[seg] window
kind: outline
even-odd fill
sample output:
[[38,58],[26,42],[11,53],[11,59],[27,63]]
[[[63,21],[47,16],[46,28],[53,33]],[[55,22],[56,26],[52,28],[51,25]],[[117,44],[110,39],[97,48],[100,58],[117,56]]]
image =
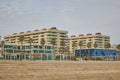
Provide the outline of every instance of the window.
[[51,46],[46,46],[46,49],[51,49]]
[[38,49],[38,46],[34,46],[35,49]]
[[41,37],[44,37],[44,35],[41,35]]
[[39,46],[39,49],[42,49],[42,46]]

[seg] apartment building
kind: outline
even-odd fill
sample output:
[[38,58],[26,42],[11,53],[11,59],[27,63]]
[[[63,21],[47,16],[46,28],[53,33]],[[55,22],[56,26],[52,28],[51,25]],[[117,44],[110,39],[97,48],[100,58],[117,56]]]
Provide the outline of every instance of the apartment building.
[[67,45],[67,43],[66,39],[68,39],[68,31],[60,30],[59,30],[55,27],[50,27],[52,28],[48,29],[45,28],[41,30],[27,31],[26,32],[14,33],[10,35],[4,36],[4,39],[5,43],[12,44],[20,45],[21,43],[19,40],[20,36],[22,36],[22,34],[25,38],[24,44],[28,44],[27,41],[30,37],[31,38],[33,39],[33,44],[31,45],[41,45],[40,42],[42,38],[45,40],[45,45],[51,46],[50,45],[52,46],[51,43],[50,43],[53,38],[56,39],[56,43],[54,47],[55,49],[55,53],[59,53],[59,49],[61,46],[60,45],[60,41],[63,40],[64,40]]
[[[51,27],[50,29],[46,29],[46,28],[39,30],[29,31],[17,33],[14,33],[10,35],[4,36],[4,39],[5,43],[10,44],[19,45],[22,43],[18,41],[20,40],[19,39],[22,34],[25,38],[24,45],[30,45],[27,42],[28,39],[31,38],[34,40],[33,44],[31,45],[41,45],[40,42],[43,37],[45,41],[45,45],[52,46],[51,43],[50,43],[53,38],[56,39],[56,43],[54,47],[56,49],[54,49],[55,51],[53,52],[57,53],[55,54],[60,53],[59,50],[61,46],[60,45],[61,40],[65,40],[64,41],[67,47],[69,47],[69,49],[70,53],[74,53],[74,51],[75,49],[79,49],[78,43],[80,42],[78,41],[82,41],[83,45],[80,47],[83,49],[87,49],[87,43],[91,42],[92,46],[91,48],[94,48],[94,43],[96,42],[98,46],[97,48],[102,49],[104,48],[105,43],[110,43],[110,36],[104,35],[103,35],[100,33],[99,32],[94,34],[89,34],[91,33],[84,35],[82,34],[78,36],[72,35],[72,36],[68,38],[68,32],[69,31],[59,30],[55,27]],[[73,44],[74,41],[76,44],[76,46],[74,49],[72,45]]]
[[[68,39],[69,45],[69,49],[72,54],[74,50],[75,49],[79,49],[78,43],[80,42],[78,41],[82,41],[83,45],[80,47],[83,49],[87,49],[87,43],[90,42],[91,42],[91,46],[92,44],[91,48],[94,48],[94,43],[96,42],[98,46],[97,48],[103,49],[105,44],[106,43],[110,43],[110,36],[104,35],[102,35],[102,34],[98,32],[99,33],[91,34],[91,33],[84,35],[82,34],[78,36],[73,35]],[[76,43],[76,47],[74,49],[72,45],[74,43],[72,42]]]

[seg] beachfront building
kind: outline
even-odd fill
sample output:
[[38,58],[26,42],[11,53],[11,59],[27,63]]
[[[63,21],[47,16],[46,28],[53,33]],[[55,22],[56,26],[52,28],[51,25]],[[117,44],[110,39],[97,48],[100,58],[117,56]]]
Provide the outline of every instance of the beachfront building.
[[[103,35],[100,33],[90,34],[90,33],[85,35],[81,34],[82,35],[76,36],[74,35],[69,38],[68,37],[68,31],[60,30],[59,30],[55,27],[50,27],[52,28],[48,29],[45,28],[41,30],[28,31],[26,32],[14,33],[10,35],[4,36],[4,40],[5,44],[3,49],[4,55],[3,53],[4,58],[9,59],[38,59],[36,58],[42,59],[46,57],[47,59],[50,58],[52,59],[59,54],[63,56],[72,56],[76,55],[75,49],[76,50],[95,49],[94,46],[95,42],[97,46],[96,50],[97,49],[105,49],[104,47],[106,43],[110,43],[110,36],[104,35]],[[22,36],[25,38],[21,45],[21,41],[18,39]],[[41,40],[43,39],[45,40],[44,49],[43,46],[41,43]],[[33,39],[33,42],[31,44],[27,41],[31,38]],[[54,38],[55,41],[55,45],[51,44],[51,42]],[[92,44],[90,48],[87,47],[88,43]],[[81,46],[77,44],[79,44],[80,41],[82,44]],[[22,47],[24,48],[21,48]]]
[[118,60],[118,54],[117,50],[113,49],[76,49],[75,51],[75,55],[83,58],[90,59],[94,59],[95,61],[95,59],[108,60],[106,61],[110,60],[108,61]]
[[110,36],[104,35],[101,34],[101,33],[89,34],[91,33],[84,35],[82,34],[78,36],[72,35],[74,36],[72,36],[68,39],[69,47],[71,53],[74,53],[75,48],[76,49],[80,49],[80,46],[78,44],[81,40],[82,44],[81,49],[88,49],[87,44],[90,43],[91,43],[91,48],[95,48],[94,47],[95,42],[97,44],[97,48],[100,49],[104,49],[105,42],[106,43],[110,43]]
[[[41,30],[28,31],[26,32],[14,33],[10,35],[4,36],[4,43],[2,57],[3,55],[5,59],[42,59],[40,60],[45,59],[54,59],[55,55],[58,54],[59,54],[59,48],[61,47],[60,42],[63,41],[64,41],[66,45],[67,44],[68,34],[68,32],[63,30],[59,30],[55,27],[50,27],[52,28],[48,29],[45,28]],[[21,36],[24,36],[24,40],[22,43],[20,40]],[[32,43],[30,45],[29,41],[30,37],[32,39]],[[41,42],[44,38],[44,47]],[[54,40],[54,45],[52,44],[52,40]]]
[[64,41],[66,45],[67,43],[66,39],[68,39],[68,31],[63,30],[59,30],[55,27],[50,27],[52,28],[48,29],[45,28],[41,30],[28,31],[26,32],[14,33],[10,35],[4,36],[4,41],[7,43],[12,43],[20,45],[21,43],[19,40],[20,36],[24,36],[25,38],[25,42],[24,40],[23,44],[29,44],[27,42],[30,37],[31,39],[32,37],[33,41],[32,45],[41,45],[41,39],[44,39],[45,40],[45,44],[46,46],[49,45],[53,46],[51,43],[52,39],[55,39],[54,49],[54,53],[56,54],[59,53],[59,48],[61,47],[60,42],[61,40],[65,40]]
[[45,45],[44,48],[40,45],[34,45],[30,46],[29,44],[24,44],[22,48],[21,49],[21,45],[13,43],[7,43],[3,46],[4,48],[4,50],[2,56],[3,56],[5,60],[40,60],[38,59],[43,60],[49,60],[54,59],[53,56],[54,58],[53,50],[51,45]]

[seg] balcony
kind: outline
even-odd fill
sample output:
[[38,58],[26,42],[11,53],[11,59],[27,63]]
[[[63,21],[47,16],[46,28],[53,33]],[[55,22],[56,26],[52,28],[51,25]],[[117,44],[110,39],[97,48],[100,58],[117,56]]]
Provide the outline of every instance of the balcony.
[[61,39],[68,39],[68,37],[66,36],[62,37],[59,38]]

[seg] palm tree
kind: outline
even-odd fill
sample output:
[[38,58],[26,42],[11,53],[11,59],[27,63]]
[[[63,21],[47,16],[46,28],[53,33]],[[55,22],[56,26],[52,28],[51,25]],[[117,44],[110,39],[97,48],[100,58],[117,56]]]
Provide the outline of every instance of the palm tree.
[[62,54],[64,54],[65,48],[64,49],[65,43],[64,39],[63,41],[62,39],[60,42],[61,49],[62,47]]
[[[40,44],[42,45],[43,53],[44,54],[45,45],[45,41],[44,38],[42,38]],[[43,56],[43,54],[41,57],[41,61]]]
[[[105,49],[109,49],[111,46],[111,44],[109,43],[105,43],[104,47]],[[110,54],[108,57],[109,59]]]
[[[3,41],[2,40],[0,45],[2,48],[2,55],[4,55],[4,48],[5,42]],[[5,61],[6,59],[6,53],[5,55]]]
[[87,56],[88,56],[90,60],[90,49],[92,45],[91,46],[91,42],[89,42],[88,41],[87,46],[89,50],[87,51],[89,51]]
[[71,52],[69,50],[69,46],[66,46],[66,60],[67,60],[69,52]]
[[[34,40],[31,38],[29,38],[28,42],[30,46],[30,51],[29,56],[31,59],[30,54],[31,53],[32,54],[32,44]],[[32,55],[32,56],[33,56],[34,55]]]
[[60,59],[61,61],[61,55],[60,55],[62,51],[60,46],[59,51]]
[[50,43],[52,44],[53,48],[53,56],[52,57],[54,61],[54,46],[56,43],[56,39],[54,38],[52,38]]
[[98,46],[96,41],[93,46],[94,46],[95,50],[94,52],[95,56],[95,61],[96,59],[96,49]]
[[61,39],[60,44],[63,48],[65,46],[65,42],[66,41],[62,40]]
[[83,42],[81,41],[79,41],[78,45],[80,49],[80,53],[79,56],[82,57],[81,48],[83,44]]
[[[22,34],[19,38],[20,43],[21,41],[21,46],[20,51],[21,49],[21,55],[23,51],[23,43],[25,40],[25,38]],[[19,60],[20,58],[20,53],[19,55]]]
[[109,43],[105,43],[104,47],[105,49],[109,49],[111,46],[111,44]]
[[118,44],[117,46],[118,52],[117,56],[118,55],[120,54],[120,44]]
[[[77,45],[74,40],[72,43],[73,50],[73,54],[76,46],[77,48]],[[74,55],[75,55],[75,54],[74,53]]]
[[120,44],[118,44],[117,47],[118,50],[120,50]]

